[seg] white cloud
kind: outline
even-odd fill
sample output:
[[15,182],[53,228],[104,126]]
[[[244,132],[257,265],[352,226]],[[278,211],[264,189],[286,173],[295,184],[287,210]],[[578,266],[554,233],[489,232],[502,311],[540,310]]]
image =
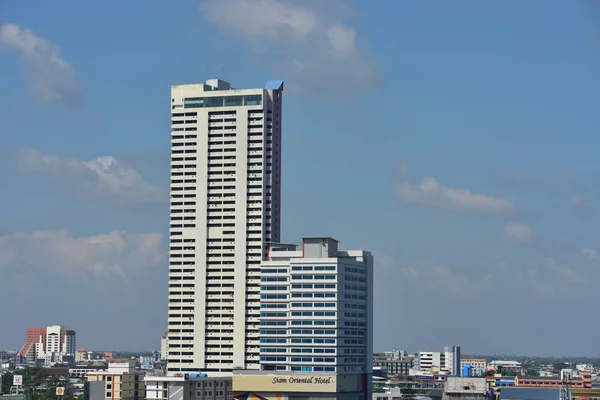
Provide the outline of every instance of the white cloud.
[[138,269],[137,273],[149,266],[161,265],[165,259],[165,250],[162,243],[162,237],[161,233],[137,234],[130,234],[120,231],[115,231],[105,234],[82,237],[75,237],[64,231],[39,231],[31,233],[18,233],[0,237],[0,269],[4,277],[6,268],[14,267],[15,272],[23,271],[29,268],[44,269],[53,274],[74,278],[84,275],[100,278],[118,277],[125,278],[135,273],[134,269]]
[[107,156],[101,157],[88,161],[82,161],[72,158],[42,153],[35,149],[23,149],[16,153],[15,162],[19,171],[24,173],[35,174],[46,177],[63,180],[74,187],[78,193],[84,193],[89,196],[110,199],[121,205],[145,204],[167,201],[167,189],[147,182],[143,178],[138,171],[123,164],[113,157]]
[[31,80],[30,84],[32,92],[39,100],[45,103],[60,104],[68,104],[80,99],[81,93],[76,81],[75,72],[71,65],[62,57],[60,48],[46,39],[37,35],[32,31],[15,24],[0,25],[0,48],[12,49],[19,53],[26,67]]
[[581,255],[586,258],[591,259],[596,259],[598,256],[598,254],[596,250],[592,248],[583,248],[581,251]]
[[345,2],[326,10],[318,10],[319,2],[284,0],[205,0],[200,7],[207,20],[242,39],[254,44],[256,49],[269,49],[281,57],[274,61],[268,60],[269,65],[276,65],[276,71],[297,89],[320,95],[345,95],[372,88],[378,80],[378,72],[376,64],[370,56],[358,46],[356,29],[343,21],[339,14],[339,10],[344,9]]
[[491,214],[513,212],[515,208],[513,204],[506,200],[483,194],[475,194],[466,189],[459,189],[446,187],[442,185],[434,178],[424,178],[420,184],[413,184],[406,182],[397,183],[395,188],[397,197],[401,202],[412,204],[418,204],[428,206],[454,210],[465,212],[482,213],[489,213]]
[[523,243],[527,243],[533,241],[534,237],[533,231],[531,227],[525,224],[517,222],[508,222],[504,227],[504,234],[511,239]]

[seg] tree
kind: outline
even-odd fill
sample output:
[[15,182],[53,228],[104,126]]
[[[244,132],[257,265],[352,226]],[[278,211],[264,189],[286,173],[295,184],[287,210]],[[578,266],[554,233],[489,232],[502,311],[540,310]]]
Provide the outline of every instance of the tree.
[[0,387],[0,394],[6,394],[10,393],[10,390],[12,386],[13,380],[13,373],[9,372],[8,372],[1,375],[2,377]]
[[533,367],[530,367],[525,370],[525,375],[528,376],[539,376],[539,370]]

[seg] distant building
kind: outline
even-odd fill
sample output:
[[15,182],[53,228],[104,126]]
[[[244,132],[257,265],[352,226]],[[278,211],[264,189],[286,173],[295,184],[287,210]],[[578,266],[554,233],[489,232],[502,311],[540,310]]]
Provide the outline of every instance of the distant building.
[[373,393],[373,400],[403,400],[403,397],[400,388],[396,387],[386,389],[383,393]]
[[444,400],[457,400],[461,399],[476,400],[483,400],[487,398],[488,394],[488,390],[485,378],[454,377],[447,377],[444,390]]
[[[476,377],[483,376],[487,369],[487,360],[484,358],[461,358],[460,363],[460,371],[464,371],[464,366],[469,364],[471,373],[470,377]],[[464,374],[461,376],[465,376]]]
[[40,362],[46,365],[54,363],[74,362],[76,354],[76,335],[74,330],[70,330],[59,325],[55,325],[44,328],[28,328],[26,331],[26,337],[25,342],[19,353],[20,359],[20,363],[33,363]]
[[84,386],[84,400],[141,400],[145,397],[144,372],[136,371],[135,366],[135,360],[124,359],[109,362],[108,369],[103,371],[87,372],[87,380]]
[[461,371],[460,362],[461,357],[460,354],[460,346],[453,346],[451,347],[445,347],[444,350],[443,357],[441,357],[441,362],[440,369],[447,372],[451,375],[460,376]]
[[429,371],[438,370],[442,369],[442,353],[438,352],[421,351],[419,352],[418,363],[415,368],[421,371]]
[[595,368],[594,369],[594,365],[590,364],[577,364],[576,366],[576,370],[579,371],[586,371],[593,372]]
[[488,371],[497,371],[500,366],[504,372],[511,372],[517,374],[522,374],[523,370],[522,368],[522,364],[516,361],[495,360],[488,363],[487,368]]
[[[539,387],[560,388],[563,384],[563,380],[559,377],[524,376],[517,376],[515,379],[515,386],[520,387]],[[579,377],[573,377],[569,379],[570,386],[574,388],[592,388],[592,373],[588,371],[580,371]]]
[[88,360],[88,352],[83,348],[79,348],[76,350],[75,361],[77,363],[82,362]]
[[78,378],[84,378],[88,373],[93,372],[107,370],[108,368],[107,364],[100,362],[96,363],[91,363],[88,365],[77,365],[69,369],[68,372],[71,377]]
[[409,372],[413,365],[412,359],[396,360],[398,359],[389,359],[373,358],[373,367],[378,368],[387,376],[408,376]]
[[460,346],[453,346],[451,347],[445,347],[443,352],[437,352],[425,351],[419,352],[418,361],[414,367],[418,370],[428,372],[442,372],[451,375],[460,375]]

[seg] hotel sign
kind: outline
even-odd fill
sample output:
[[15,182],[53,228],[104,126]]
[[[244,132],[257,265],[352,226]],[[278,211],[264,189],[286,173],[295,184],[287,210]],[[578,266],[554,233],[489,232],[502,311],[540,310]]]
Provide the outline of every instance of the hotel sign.
[[257,375],[242,375],[233,377],[233,391],[238,392],[317,392],[335,393],[337,389],[336,375],[308,375],[300,374],[298,375]]

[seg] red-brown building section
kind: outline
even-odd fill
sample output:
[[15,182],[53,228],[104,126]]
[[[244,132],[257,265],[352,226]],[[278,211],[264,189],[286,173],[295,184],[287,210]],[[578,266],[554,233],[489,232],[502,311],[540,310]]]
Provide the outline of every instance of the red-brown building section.
[[[563,384],[563,380],[559,377],[523,376],[517,376],[515,379],[515,386],[520,387],[561,387]],[[592,388],[592,374],[588,371],[580,371],[578,377],[571,378],[570,383],[572,388]]]
[[46,328],[27,328],[26,333],[26,339],[24,344],[22,348],[19,353],[21,357],[25,358],[30,349],[34,344],[39,342],[41,335],[43,345],[45,346],[46,336]]

